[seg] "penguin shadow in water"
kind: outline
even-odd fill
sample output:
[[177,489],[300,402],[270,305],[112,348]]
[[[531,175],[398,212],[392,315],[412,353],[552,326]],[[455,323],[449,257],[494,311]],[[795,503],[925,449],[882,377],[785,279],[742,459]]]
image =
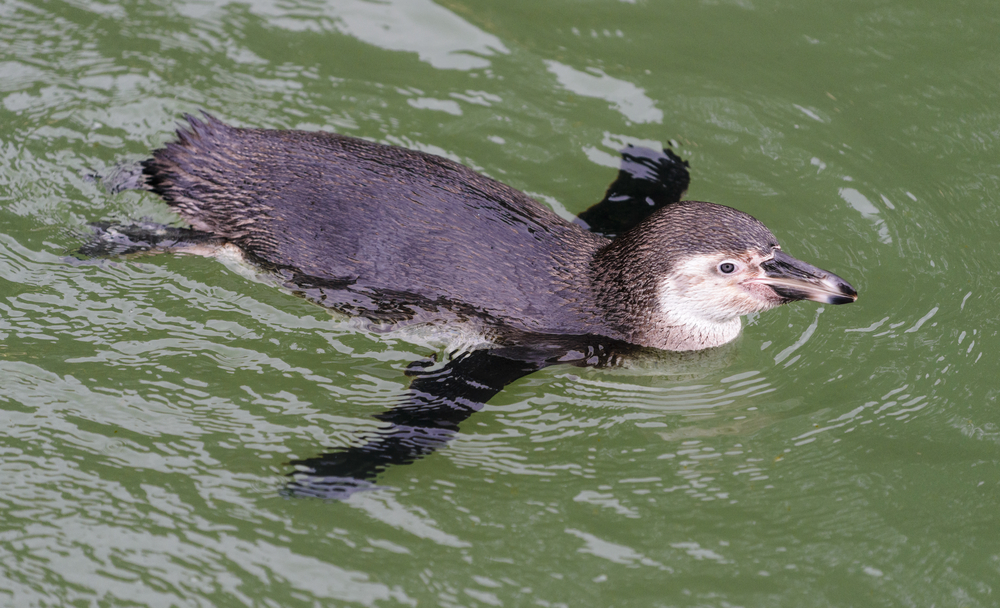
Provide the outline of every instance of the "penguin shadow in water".
[[[576,331],[532,331],[537,317],[508,316],[498,321],[480,307],[494,295],[481,273],[454,284],[456,297],[443,299],[430,278],[406,292],[364,285],[366,271],[406,281],[413,277],[398,274],[393,263],[374,268],[348,254],[353,267],[342,264],[323,247],[340,247],[323,232],[323,216],[314,193],[346,170],[345,193],[330,210],[350,210],[339,201],[360,200],[374,216],[367,221],[399,222],[404,204],[427,200],[443,200],[442,214],[468,208],[462,197],[491,202],[499,230],[482,238],[505,238],[504,224],[512,218],[524,227],[517,244],[495,241],[511,260],[525,259],[537,244],[539,226],[560,247],[584,253],[610,242],[641,255],[648,249],[629,231],[661,209],[686,209],[678,203],[689,185],[688,164],[672,152],[629,146],[622,151],[621,169],[603,199],[573,220],[583,230],[548,219],[555,217],[521,194],[443,159],[327,134],[232,129],[207,116],[205,123],[189,117],[191,131],[178,131],[179,141],[154,153],[154,158],[103,179],[111,192],[134,188],[153,190],[194,224],[194,228],[175,228],[146,222],[128,225],[93,224],[94,237],[78,251],[88,258],[166,251],[208,253],[221,246],[234,245],[293,292],[319,304],[391,326],[417,322],[471,321],[490,336],[491,346],[459,354],[439,368],[432,360],[409,366],[410,384],[393,406],[374,416],[386,425],[362,439],[364,443],[291,462],[295,469],[283,492],[292,495],[340,499],[374,486],[374,479],[388,467],[410,463],[446,445],[458,432],[459,425],[511,382],[549,366],[618,367],[639,360],[661,361],[665,369],[713,369],[733,351],[725,346],[736,334],[708,334],[716,342],[682,348],[637,346],[648,336],[619,331],[619,326],[601,325],[602,334]],[[856,291],[840,278],[783,254],[767,228],[743,213],[704,203],[684,203],[730,214],[771,252],[760,264],[762,275],[754,286],[764,309],[800,298],[836,303],[854,302]],[[582,278],[571,274],[539,279],[528,268],[521,291],[496,293],[497,302],[523,303],[517,294],[536,293],[541,300],[528,304],[556,319],[552,328],[588,328],[580,319],[601,319],[601,313],[579,297]],[[270,197],[307,219],[294,225],[268,214],[271,207],[260,205],[260,199],[232,197],[213,183],[182,167],[201,146],[247,141],[247,147],[228,150],[221,166],[255,197]],[[285,172],[283,183],[263,183],[239,172],[277,161],[274,150],[282,146],[296,154],[288,159],[305,173]],[[610,260],[607,297],[624,307],[618,316],[632,315],[637,304],[623,289],[628,286]],[[350,228],[355,218],[340,215],[346,226],[338,238],[373,255],[378,263],[385,251],[368,247]],[[327,155],[317,167],[312,146],[341,147],[362,160],[340,165],[343,155]],[[365,173],[365,182],[354,182],[361,162],[372,162],[376,172],[403,157],[404,163],[387,173]],[[382,200],[400,200],[396,208],[379,207],[362,188],[375,188]],[[463,266],[475,274],[480,253],[474,250]],[[539,280],[555,280],[560,292],[538,290]],[[430,256],[451,255],[417,246],[412,250]],[[405,256],[411,255],[398,243],[384,243]],[[721,274],[733,272],[734,263],[719,264]],[[468,244],[456,239],[459,253],[471,251]],[[297,175],[313,175],[302,185]]]

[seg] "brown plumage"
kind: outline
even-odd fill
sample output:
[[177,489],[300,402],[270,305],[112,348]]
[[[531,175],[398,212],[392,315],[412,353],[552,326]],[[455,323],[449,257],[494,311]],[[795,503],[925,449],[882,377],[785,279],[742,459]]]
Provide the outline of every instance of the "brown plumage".
[[329,133],[233,128],[207,116],[203,119],[188,117],[188,126],[142,166],[147,185],[195,227],[238,246],[254,262],[283,275],[289,284],[328,306],[375,319],[399,320],[443,316],[474,320],[494,333],[591,334],[658,348],[686,350],[715,346],[733,339],[739,331],[739,315],[808,297],[836,303],[854,300],[853,288],[835,276],[799,262],[799,277],[768,275],[767,264],[776,265],[777,240],[761,222],[737,210],[709,203],[688,202],[667,205],[612,242],[566,221],[526,195],[452,161],[424,153]]

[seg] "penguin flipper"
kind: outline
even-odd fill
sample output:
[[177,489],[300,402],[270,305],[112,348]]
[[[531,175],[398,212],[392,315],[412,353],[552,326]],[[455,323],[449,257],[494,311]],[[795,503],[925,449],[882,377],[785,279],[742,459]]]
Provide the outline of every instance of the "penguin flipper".
[[432,371],[411,370],[415,377],[398,405],[379,414],[375,418],[390,424],[370,435],[363,445],[337,449],[314,457],[290,462],[299,470],[290,474],[293,478],[284,489],[284,494],[332,499],[345,499],[355,492],[375,488],[374,479],[387,467],[411,463],[446,445],[458,432],[459,424],[481,408],[508,384],[549,364],[530,357],[522,358],[516,352],[513,357],[502,349],[478,349],[454,359],[442,368]]
[[680,201],[690,183],[689,164],[667,147],[662,152],[630,144],[621,151],[622,160],[617,178],[609,187],[603,200],[579,214],[574,221],[593,232],[612,238],[626,232],[661,207]]
[[107,222],[91,223],[89,238],[75,253],[82,258],[102,258],[123,257],[138,254],[150,254],[164,252],[181,252],[201,254],[209,254],[225,243],[225,239],[212,234],[188,228],[180,228],[152,222],[138,222],[127,224],[118,224]]

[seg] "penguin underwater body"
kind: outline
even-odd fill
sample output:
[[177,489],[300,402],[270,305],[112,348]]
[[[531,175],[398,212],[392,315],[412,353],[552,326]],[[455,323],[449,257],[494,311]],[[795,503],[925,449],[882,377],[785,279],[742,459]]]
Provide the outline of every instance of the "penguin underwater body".
[[437,156],[330,133],[234,128],[206,115],[200,119],[189,116],[175,138],[142,163],[141,187],[156,193],[194,228],[180,236],[236,249],[251,262],[279,276],[286,286],[325,306],[391,326],[429,322],[470,322],[492,345],[460,356],[435,372],[417,372],[401,403],[378,416],[390,426],[364,446],[342,449],[297,463],[308,475],[289,485],[293,492],[339,498],[368,483],[386,465],[416,460],[446,442],[464,419],[512,380],[554,363],[603,364],[634,347],[692,352],[729,343],[741,332],[741,316],[803,299],[835,304],[854,302],[858,293],[842,278],[784,254],[772,232],[751,216],[723,205],[678,200],[688,184],[687,164],[671,153],[629,147],[623,153],[622,170],[602,201],[570,223],[526,195],[455,162]]

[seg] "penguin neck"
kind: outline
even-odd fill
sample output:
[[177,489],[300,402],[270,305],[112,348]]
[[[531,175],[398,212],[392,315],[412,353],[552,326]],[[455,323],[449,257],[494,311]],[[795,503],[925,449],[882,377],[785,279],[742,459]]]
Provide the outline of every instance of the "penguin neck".
[[639,345],[671,351],[695,351],[720,346],[736,339],[741,332],[742,322],[738,316],[724,320],[711,320],[691,309],[693,303],[683,295],[670,279],[673,273],[668,257],[650,247],[629,233],[610,243],[595,255],[591,264],[592,289],[604,322],[628,341]]
[[679,293],[674,283],[669,279],[663,279],[660,284],[657,301],[658,307],[658,314],[654,316],[654,323],[650,333],[656,336],[661,344],[658,348],[680,351],[699,350],[720,346],[736,339],[742,330],[742,323],[739,315],[723,321],[708,319],[690,309],[692,302]]

